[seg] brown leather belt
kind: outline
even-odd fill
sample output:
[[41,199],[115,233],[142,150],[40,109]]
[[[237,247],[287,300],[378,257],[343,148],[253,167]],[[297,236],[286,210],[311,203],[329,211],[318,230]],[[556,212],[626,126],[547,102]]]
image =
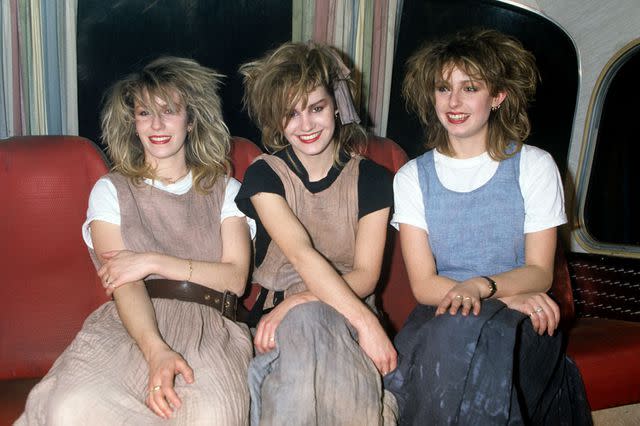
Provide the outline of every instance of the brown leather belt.
[[155,298],[174,299],[189,302],[197,303],[211,307],[220,311],[223,316],[233,321],[236,321],[237,302],[237,295],[229,291],[222,293],[207,287],[188,281],[183,281],[164,279],[150,279],[145,281],[146,288],[148,293],[151,298]]

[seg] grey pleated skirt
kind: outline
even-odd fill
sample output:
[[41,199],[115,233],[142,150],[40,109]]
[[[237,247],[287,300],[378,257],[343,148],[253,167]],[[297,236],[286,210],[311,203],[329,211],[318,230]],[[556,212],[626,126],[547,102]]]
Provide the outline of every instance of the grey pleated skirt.
[[356,333],[344,317],[328,305],[320,302],[311,302],[296,306],[290,310],[276,330],[276,349],[256,357],[251,363],[249,370],[249,383],[252,401],[251,422],[252,426],[291,425],[395,425],[397,409],[394,396],[388,392],[383,392],[380,375],[372,362],[359,346]]

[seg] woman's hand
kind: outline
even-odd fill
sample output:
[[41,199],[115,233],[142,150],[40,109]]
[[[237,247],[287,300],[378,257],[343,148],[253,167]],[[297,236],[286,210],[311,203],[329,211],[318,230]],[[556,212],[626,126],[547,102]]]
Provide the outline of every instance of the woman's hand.
[[553,335],[560,321],[560,311],[558,305],[546,293],[536,292],[504,297],[500,299],[510,308],[521,312],[529,316],[532,322],[534,329],[540,336],[547,332],[549,336]]
[[98,274],[106,291],[107,296],[111,296],[114,290],[123,284],[135,281],[142,280],[150,274],[148,255],[147,253],[138,253],[127,250],[115,250],[102,253],[102,257],[104,261],[102,267],[98,270]]
[[256,328],[254,343],[256,350],[261,353],[265,353],[274,349],[276,345],[275,338],[276,329],[289,311],[295,306],[312,301],[319,300],[307,291],[301,293],[295,294],[288,297],[275,307],[272,311],[265,315],[263,315]]
[[483,278],[475,277],[455,285],[448,291],[438,305],[435,314],[436,316],[441,315],[448,311],[453,316],[461,309],[462,315],[467,316],[471,311],[475,315],[480,314],[481,305],[482,289],[486,288],[486,283]]
[[186,382],[190,384],[194,382],[194,372],[182,356],[167,347],[156,351],[150,356],[148,361],[149,371],[149,382],[148,384],[149,392],[145,402],[150,409],[156,414],[162,418],[167,419],[171,417],[174,410],[179,409],[181,405],[181,401],[174,389],[174,382],[176,374],[182,374]]
[[371,321],[367,321],[363,327],[356,327],[358,333],[358,341],[361,348],[373,362],[380,373],[384,376],[397,368],[397,353],[387,335],[378,321],[375,317]]

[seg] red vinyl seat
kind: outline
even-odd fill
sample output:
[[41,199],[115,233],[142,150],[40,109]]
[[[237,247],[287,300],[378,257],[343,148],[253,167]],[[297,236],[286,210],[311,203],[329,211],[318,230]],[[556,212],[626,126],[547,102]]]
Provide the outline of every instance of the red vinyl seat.
[[242,137],[234,136],[232,140],[230,155],[233,169],[233,175],[238,181],[242,182],[245,172],[248,167],[258,155],[262,154],[262,150],[250,140]]
[[569,333],[567,353],[576,363],[582,375],[588,399],[592,410],[597,410],[631,404],[640,403],[640,323],[627,321],[599,318],[579,318]]
[[[624,311],[638,312],[637,291],[640,273],[640,263],[634,259],[610,258],[584,254],[570,253],[569,263],[560,249],[556,260],[556,271],[552,291],[561,308],[564,329],[567,334],[567,354],[574,360],[580,371],[584,382],[588,400],[592,410],[597,410],[640,403],[640,363],[638,359],[640,352],[640,322],[625,320]],[[574,290],[592,299],[586,301],[598,309],[593,312],[582,312],[586,317],[575,318],[576,308],[574,297]],[[613,291],[607,295],[606,285],[610,285]],[[624,306],[625,301],[631,302],[628,306]],[[583,306],[586,300],[581,300]]]
[[9,424],[22,411],[28,391],[48,370],[53,362],[70,342],[81,326],[86,316],[106,300],[81,235],[81,226],[85,219],[89,194],[96,180],[108,171],[102,152],[88,139],[70,136],[29,136],[11,138],[0,143],[0,269],[3,273],[0,295],[4,307],[0,310],[0,424]]
[[[416,305],[415,299],[411,290],[401,251],[397,230],[389,225],[385,256],[382,269],[379,287],[380,299],[382,311],[388,321],[391,335],[396,332],[402,327],[407,317]],[[364,155],[384,167],[393,175],[408,161],[407,155],[399,145],[390,139],[374,136],[369,139]]]

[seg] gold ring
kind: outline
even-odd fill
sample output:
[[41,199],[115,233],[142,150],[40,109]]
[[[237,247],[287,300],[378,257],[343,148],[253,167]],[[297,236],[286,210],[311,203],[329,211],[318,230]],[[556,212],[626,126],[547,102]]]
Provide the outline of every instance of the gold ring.
[[463,298],[463,296],[459,294],[454,297],[457,299],[462,300]]
[[156,392],[160,390],[161,388],[161,386],[159,385],[157,385],[153,387],[151,391],[152,392]]

